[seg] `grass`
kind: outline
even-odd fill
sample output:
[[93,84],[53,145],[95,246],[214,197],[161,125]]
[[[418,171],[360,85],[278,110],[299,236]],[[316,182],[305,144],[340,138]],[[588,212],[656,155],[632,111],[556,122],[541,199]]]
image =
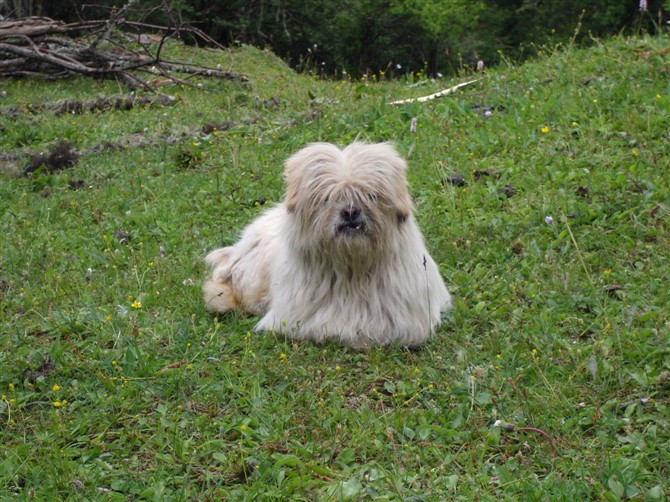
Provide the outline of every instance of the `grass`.
[[[668,36],[599,41],[589,51],[571,48],[549,51],[536,61],[486,70],[481,82],[434,102],[391,107],[388,101],[435,92],[458,81],[425,81],[417,88],[402,82],[323,81],[296,74],[269,53],[243,46],[226,53],[171,46],[173,58],[216,64],[250,75],[250,86],[202,79],[202,87],[162,88],[179,99],[175,106],[61,116],[30,112],[31,104],[71,98],[92,98],[124,93],[117,84],[81,80],[51,83],[27,80],[5,82],[0,107],[23,106],[26,113],[0,114],[0,151],[19,154],[44,150],[61,138],[82,149],[139,135],[159,141],[157,146],[88,151],[72,169],[18,176],[23,160],[2,163],[0,206],[0,499],[317,500],[666,500],[670,462],[670,321],[669,317],[670,103]],[[454,313],[421,351],[392,348],[357,351],[333,345],[296,344],[277,336],[251,333],[256,319],[234,314],[217,319],[204,312],[199,285],[206,272],[201,259],[208,250],[234,242],[240,230],[264,208],[282,199],[282,160],[312,140],[348,143],[356,138],[393,141],[409,160],[411,186],[420,225],[457,303]],[[203,134],[206,123],[227,125]]]

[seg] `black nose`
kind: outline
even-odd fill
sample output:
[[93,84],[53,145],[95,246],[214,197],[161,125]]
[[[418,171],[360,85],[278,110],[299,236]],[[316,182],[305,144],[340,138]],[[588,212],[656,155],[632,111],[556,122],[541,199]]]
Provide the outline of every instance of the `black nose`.
[[354,207],[350,207],[341,210],[341,216],[342,220],[346,223],[356,223],[360,221],[361,212],[358,208]]

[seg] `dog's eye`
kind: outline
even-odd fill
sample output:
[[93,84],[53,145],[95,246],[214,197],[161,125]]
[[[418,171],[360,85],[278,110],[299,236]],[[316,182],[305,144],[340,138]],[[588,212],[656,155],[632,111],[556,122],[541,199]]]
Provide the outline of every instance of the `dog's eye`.
[[370,193],[368,194],[367,195],[368,199],[373,202],[377,200],[377,195],[375,194]]

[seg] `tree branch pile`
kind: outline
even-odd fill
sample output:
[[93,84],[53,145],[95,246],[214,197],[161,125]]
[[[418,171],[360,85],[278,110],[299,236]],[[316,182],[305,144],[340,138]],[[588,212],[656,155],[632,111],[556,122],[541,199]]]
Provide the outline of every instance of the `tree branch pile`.
[[[80,75],[106,79],[116,79],[122,81],[131,89],[153,90],[166,83],[190,84],[187,79],[193,76],[203,76],[247,82],[246,76],[203,66],[165,60],[160,56],[165,42],[168,38],[182,33],[186,33],[210,45],[219,45],[201,31],[191,27],[171,28],[124,20],[122,9],[111,14],[109,20],[87,21],[68,24],[48,18],[35,17],[0,20],[0,78],[17,77],[39,77],[52,80]],[[121,29],[134,29],[138,34],[133,35]],[[147,35],[140,31],[149,31],[156,34]]]

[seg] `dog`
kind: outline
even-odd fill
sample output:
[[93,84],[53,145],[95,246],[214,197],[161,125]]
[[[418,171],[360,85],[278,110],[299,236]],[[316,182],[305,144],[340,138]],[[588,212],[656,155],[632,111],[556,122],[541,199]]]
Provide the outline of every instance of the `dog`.
[[423,237],[415,221],[406,176],[407,164],[391,144],[355,142],[343,149],[327,143],[312,143],[292,156],[285,163],[286,191],[284,201],[263,213],[245,229],[237,244],[210,252],[205,259],[212,271],[211,278],[203,284],[205,306],[210,311],[222,313],[237,309],[262,317],[254,329],[285,334],[294,339],[307,339],[317,342],[332,340],[358,348],[386,345],[416,346],[425,342],[441,321],[442,315],[452,307],[452,300],[435,262],[427,251]]

